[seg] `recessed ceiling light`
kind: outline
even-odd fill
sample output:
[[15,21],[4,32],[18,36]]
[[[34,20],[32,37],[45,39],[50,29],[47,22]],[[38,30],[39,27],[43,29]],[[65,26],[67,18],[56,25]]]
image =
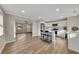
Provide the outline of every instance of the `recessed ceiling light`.
[[56,10],[57,12],[61,10],[59,9],[58,7]]
[[65,16],[60,16],[60,18],[63,18]]
[[77,14],[72,15],[75,16],[77,16]]
[[38,19],[39,17],[39,19],[43,17],[39,16]]
[[23,13],[26,11],[22,10],[22,14]]

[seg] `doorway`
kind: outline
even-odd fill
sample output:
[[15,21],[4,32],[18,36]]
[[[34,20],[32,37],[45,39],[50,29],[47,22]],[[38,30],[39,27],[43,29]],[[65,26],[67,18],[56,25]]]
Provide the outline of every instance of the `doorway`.
[[27,36],[27,38],[29,34],[32,38],[32,23],[28,21],[18,20],[16,20],[16,37],[18,41],[19,39],[24,37]]

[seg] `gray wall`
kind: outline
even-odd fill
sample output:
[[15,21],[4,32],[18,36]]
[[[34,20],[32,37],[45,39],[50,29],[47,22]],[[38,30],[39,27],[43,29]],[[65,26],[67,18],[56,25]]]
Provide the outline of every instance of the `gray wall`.
[[5,32],[5,39],[6,37],[5,41],[7,42],[11,42],[16,40],[16,36],[15,25],[15,18],[13,16],[6,14],[5,15],[5,23],[4,21],[5,25],[5,28],[4,26]]

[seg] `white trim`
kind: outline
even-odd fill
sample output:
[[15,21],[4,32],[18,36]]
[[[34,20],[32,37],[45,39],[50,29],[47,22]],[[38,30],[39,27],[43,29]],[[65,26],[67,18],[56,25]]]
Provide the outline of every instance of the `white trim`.
[[11,41],[5,42],[0,50],[0,55],[1,53],[2,52],[4,48],[7,43],[15,42],[17,40],[13,40]]
[[79,51],[72,48],[67,48],[69,49],[79,53]]
[[3,50],[6,44],[5,42],[0,50],[0,55]]
[[1,53],[2,52],[4,48],[7,43],[15,42],[17,40],[15,40],[11,41],[5,42],[0,50],[0,55]]
[[15,42],[17,40],[14,40],[5,42],[7,44],[8,43]]

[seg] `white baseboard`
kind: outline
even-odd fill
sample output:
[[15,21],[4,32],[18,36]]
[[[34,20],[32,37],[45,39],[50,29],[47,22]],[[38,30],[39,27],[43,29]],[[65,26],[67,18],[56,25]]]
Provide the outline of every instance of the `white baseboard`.
[[3,50],[6,44],[5,42],[0,50],[0,55]]
[[79,51],[75,49],[71,48],[67,48],[69,49],[79,53]]
[[7,44],[8,43],[15,42],[17,40],[14,40],[5,42]]
[[0,50],[0,55],[1,53],[2,52],[4,48],[7,43],[15,42],[17,40],[13,40],[11,41],[5,42]]

